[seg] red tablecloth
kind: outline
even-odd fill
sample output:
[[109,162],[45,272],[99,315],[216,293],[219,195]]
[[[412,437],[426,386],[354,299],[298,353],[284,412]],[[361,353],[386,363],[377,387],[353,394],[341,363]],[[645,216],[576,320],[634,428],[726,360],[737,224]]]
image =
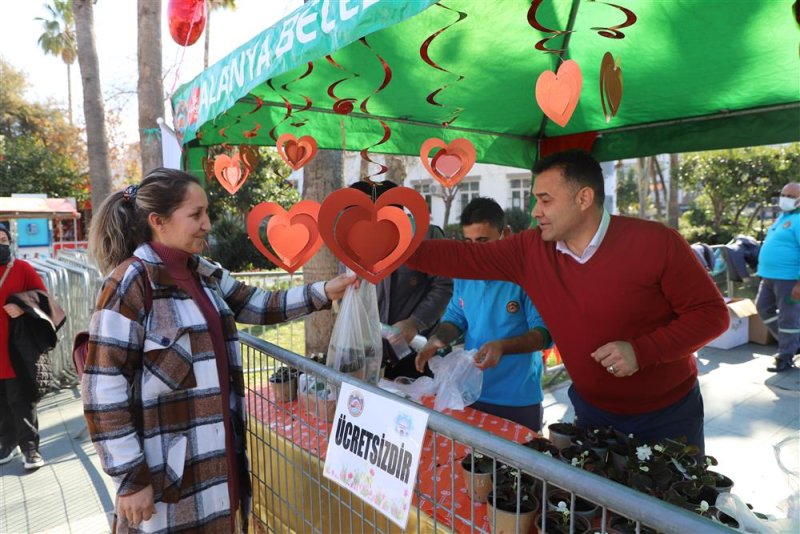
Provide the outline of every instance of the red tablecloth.
[[[460,462],[471,449],[442,435],[437,435],[434,444],[434,433],[429,429],[425,435],[418,473],[419,491],[423,498],[414,495],[414,504],[437,521],[458,531],[469,530],[471,524],[489,531],[486,504],[472,502],[466,490],[469,479],[465,482]],[[261,421],[272,431],[324,460],[332,424],[305,411],[298,401],[286,402],[275,401],[272,388],[263,388],[259,393],[248,395],[248,408],[250,415]],[[508,420],[481,412],[468,407],[463,411],[445,411],[447,415],[507,439],[521,443],[533,438],[535,434],[529,429]],[[432,409],[434,399],[426,398],[424,404]],[[458,518],[453,517],[453,510]]]

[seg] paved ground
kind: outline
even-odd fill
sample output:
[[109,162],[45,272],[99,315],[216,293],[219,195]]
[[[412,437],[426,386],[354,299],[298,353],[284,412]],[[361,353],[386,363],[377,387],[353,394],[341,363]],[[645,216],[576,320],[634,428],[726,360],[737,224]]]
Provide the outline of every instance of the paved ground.
[[[702,389],[706,407],[706,450],[720,461],[718,469],[736,482],[733,491],[760,511],[782,517],[792,514],[800,520],[799,491],[800,477],[800,370],[776,376],[766,372],[774,346],[746,345],[732,350],[704,349],[699,356]],[[42,443],[41,452],[49,464],[33,473],[25,473],[20,458],[0,467],[0,533],[94,534],[109,532],[107,512],[113,508],[113,492],[109,479],[103,475],[93,447],[79,432],[84,428],[80,403],[75,390],[64,390],[44,398],[39,410]],[[571,418],[565,383],[546,393],[545,418],[548,423]]]

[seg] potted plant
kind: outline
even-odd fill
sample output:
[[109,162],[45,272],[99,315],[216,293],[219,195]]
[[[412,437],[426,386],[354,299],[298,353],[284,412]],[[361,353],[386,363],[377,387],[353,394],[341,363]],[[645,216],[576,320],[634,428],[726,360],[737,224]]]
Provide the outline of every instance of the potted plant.
[[[535,520],[536,532],[539,534],[545,532],[549,534],[568,534],[571,532],[583,532],[590,528],[590,522],[584,517],[571,514],[569,508],[567,501],[559,501],[554,509],[541,512],[536,516]],[[542,521],[544,521],[544,530],[542,530]],[[575,528],[571,531],[571,523]]]
[[529,532],[539,506],[539,502],[535,495],[537,482],[535,478],[529,475],[522,474],[517,470],[507,468],[499,471],[494,488],[487,496],[487,516],[492,526],[492,532],[516,532],[525,533]]
[[548,436],[551,443],[559,450],[566,447],[571,446],[573,438],[577,438],[580,434],[580,430],[574,424],[561,422],[563,423],[555,423],[548,425]]
[[467,454],[460,464],[462,468],[465,487],[472,501],[482,503],[487,502],[487,496],[492,490],[492,475],[494,468],[494,459],[474,450],[471,454]]
[[530,448],[546,455],[556,458],[559,456],[559,451],[547,438],[536,437],[522,444],[526,447]]
[[609,452],[609,447],[617,442],[616,436],[612,429],[608,427],[602,427],[600,428],[593,428],[586,431],[583,440],[588,448],[594,452],[600,459],[602,463],[606,463]]
[[285,366],[281,366],[269,376],[269,381],[274,392],[274,397],[277,402],[289,402],[297,399],[297,381],[298,373],[297,369],[292,368]]
[[[575,504],[573,512],[573,516],[585,518],[590,521],[597,516],[600,510],[600,506],[580,497],[575,496]],[[547,492],[547,510],[560,510],[560,504],[564,502],[569,504],[571,496],[569,492],[556,488]],[[576,531],[580,531],[576,527]]]
[[639,529],[637,531],[637,522],[626,517],[615,514],[612,514],[609,522],[610,528],[606,531],[611,532],[612,529],[622,534],[635,534],[639,533],[644,534],[656,534],[656,530],[644,525],[639,525]]

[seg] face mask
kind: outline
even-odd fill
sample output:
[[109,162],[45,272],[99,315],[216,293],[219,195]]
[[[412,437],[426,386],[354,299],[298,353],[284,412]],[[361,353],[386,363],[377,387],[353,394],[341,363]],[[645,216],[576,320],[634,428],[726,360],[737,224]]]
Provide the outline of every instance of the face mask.
[[780,196],[778,205],[781,210],[787,212],[795,210],[798,206],[798,199],[793,198],[784,196]]
[[10,261],[11,253],[10,245],[0,245],[0,265],[6,265]]

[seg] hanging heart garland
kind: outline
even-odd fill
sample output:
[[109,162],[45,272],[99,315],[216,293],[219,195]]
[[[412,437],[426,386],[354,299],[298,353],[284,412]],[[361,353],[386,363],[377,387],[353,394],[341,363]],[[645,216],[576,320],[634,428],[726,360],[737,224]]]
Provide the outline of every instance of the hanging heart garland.
[[[431,176],[444,186],[450,188],[459,183],[468,173],[474,165],[476,160],[476,151],[472,142],[465,138],[459,138],[452,141],[448,144],[437,138],[429,138],[421,145],[420,154],[421,162]],[[431,151],[435,148],[439,149],[429,162],[429,156]]]
[[246,180],[250,171],[248,166],[241,160],[238,151],[231,156],[224,154],[217,155],[214,161],[214,175],[222,186],[231,195],[235,194],[242,186]]
[[556,73],[549,71],[542,72],[537,80],[535,91],[535,95],[537,103],[545,115],[561,127],[565,127],[574,113],[579,100],[583,82],[582,75],[579,65],[573,60],[563,62]]
[[294,170],[298,170],[314,158],[318,150],[317,141],[312,137],[307,135],[297,138],[292,133],[286,133],[277,138],[276,148],[280,157],[288,166]]
[[[324,241],[335,256],[360,276],[375,284],[393,272],[408,259],[425,237],[429,224],[429,214],[427,205],[419,193],[412,189],[404,187],[398,187],[385,192],[374,203],[369,195],[351,188],[341,189],[329,195],[323,202],[319,212],[318,227]],[[414,221],[413,227],[403,208],[409,211]]]
[[[273,263],[288,272],[293,273],[309,260],[318,251],[322,244],[322,239],[317,226],[320,204],[311,200],[303,200],[292,206],[288,212],[278,204],[271,202],[263,202],[252,208],[247,218],[247,230],[250,240],[259,251]],[[269,245],[275,253],[272,253],[264,242],[262,236],[262,223],[269,218],[266,227],[266,236]]]

